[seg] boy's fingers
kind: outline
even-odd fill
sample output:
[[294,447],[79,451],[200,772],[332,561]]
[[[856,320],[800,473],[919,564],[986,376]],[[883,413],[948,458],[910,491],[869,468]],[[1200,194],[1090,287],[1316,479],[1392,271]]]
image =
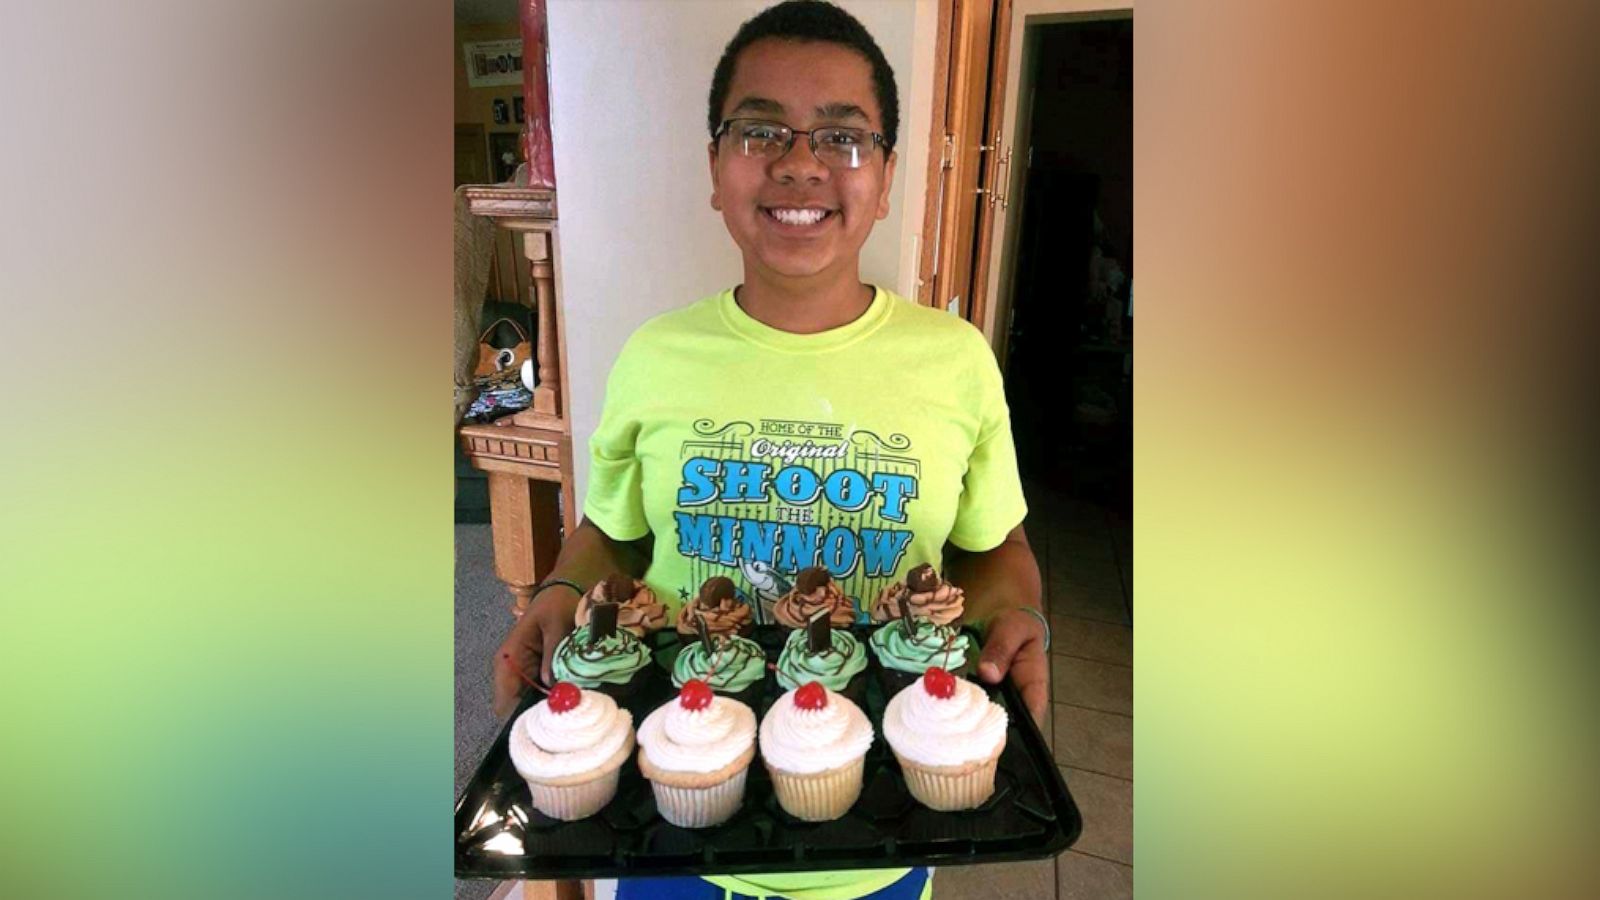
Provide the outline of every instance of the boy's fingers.
[[497,653],[493,663],[493,711],[496,716],[503,718],[514,711],[521,693],[522,683],[515,673],[510,662],[504,655]]
[[494,692],[494,707],[496,714],[503,717],[513,712],[527,688],[529,680],[538,677],[540,634],[538,622],[525,618],[516,623],[498,650],[492,663]]
[[1043,730],[1045,723],[1045,715],[1049,700],[1048,683],[1036,681],[1025,686],[1021,691],[1022,698],[1036,724]]
[[988,632],[979,661],[978,672],[981,678],[988,683],[997,684],[1005,677],[1018,650],[1032,635],[1032,630],[1022,623],[1033,620],[1024,614],[1001,613],[993,622]]

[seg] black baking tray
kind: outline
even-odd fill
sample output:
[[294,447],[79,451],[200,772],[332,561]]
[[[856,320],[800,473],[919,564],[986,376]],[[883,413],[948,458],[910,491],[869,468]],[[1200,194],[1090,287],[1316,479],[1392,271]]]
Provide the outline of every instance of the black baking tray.
[[[867,712],[876,735],[866,758],[862,796],[847,814],[833,822],[807,823],[791,817],[778,806],[759,754],[749,770],[743,807],[730,821],[710,829],[684,829],[667,823],[656,812],[651,787],[638,770],[637,753],[622,767],[617,795],[600,813],[578,822],[558,822],[532,810],[526,785],[508,758],[508,733],[518,714],[539,697],[530,695],[501,731],[455,805],[455,874],[460,879],[579,879],[712,874],[772,873],[913,866],[946,866],[1051,858],[1071,846],[1082,832],[1082,818],[1044,740],[1009,678],[998,689],[975,681],[1009,712],[1007,743],[998,766],[995,795],[977,810],[949,813],[926,809],[910,796],[880,729],[885,700],[877,680],[877,661],[868,648]],[[621,704],[633,713],[635,727],[654,709],[676,694],[669,675],[678,637],[667,631],[651,637],[659,670],[649,687]],[[775,662],[788,631],[778,626],[758,626],[753,637]],[[770,675],[756,714],[761,715],[781,693]],[[851,629],[864,642],[871,628]]]

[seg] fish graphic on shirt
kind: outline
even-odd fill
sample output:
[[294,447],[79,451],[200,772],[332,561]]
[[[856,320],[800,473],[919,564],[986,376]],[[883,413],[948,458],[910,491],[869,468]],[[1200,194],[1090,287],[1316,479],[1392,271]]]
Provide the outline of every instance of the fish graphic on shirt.
[[774,614],[774,607],[777,601],[791,590],[791,584],[772,568],[771,564],[758,560],[742,560],[739,565],[751,588],[746,592],[758,617],[758,622],[769,623],[776,621]]

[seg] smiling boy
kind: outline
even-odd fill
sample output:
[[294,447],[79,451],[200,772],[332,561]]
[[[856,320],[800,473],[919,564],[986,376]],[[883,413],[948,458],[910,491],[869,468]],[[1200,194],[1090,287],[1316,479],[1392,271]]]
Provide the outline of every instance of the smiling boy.
[[[649,321],[635,332],[612,367],[600,423],[589,443],[592,463],[582,523],[565,541],[555,568],[503,645],[495,666],[496,712],[510,714],[520,696],[519,668],[550,682],[554,645],[571,630],[579,592],[618,570],[642,578],[673,614],[712,576],[732,577],[758,622],[768,620],[770,598],[804,567],[825,566],[865,624],[879,595],[919,563],[931,563],[966,592],[965,620],[985,635],[977,674],[990,684],[1011,676],[1036,720],[1048,703],[1047,641],[1038,569],[1021,524],[1026,515],[1000,374],[986,340],[971,324],[860,281],[860,251],[875,223],[888,214],[900,120],[894,74],[861,23],[831,4],[798,0],[770,8],[741,26],[715,69],[708,106],[710,199],[744,258],[742,284]],[[927,869],[621,880],[618,897],[780,896],[808,900],[926,897],[932,886]]]
[[[708,152],[713,190],[711,200],[743,256],[745,281],[736,293],[740,307],[758,321],[790,333],[811,334],[849,323],[864,313],[874,293],[859,281],[859,252],[876,221],[887,217],[896,161],[894,146],[899,116],[891,72],[874,43],[870,58],[855,47],[838,43],[762,38],[750,42],[740,53],[722,58],[713,79]],[[805,148],[781,152],[791,141]],[[844,129],[814,133],[833,125]]]

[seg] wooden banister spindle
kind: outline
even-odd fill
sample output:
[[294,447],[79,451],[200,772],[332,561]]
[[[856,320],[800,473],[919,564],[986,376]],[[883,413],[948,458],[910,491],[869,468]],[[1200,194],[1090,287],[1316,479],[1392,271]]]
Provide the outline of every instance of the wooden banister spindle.
[[538,330],[536,347],[538,382],[534,395],[532,407],[535,411],[555,416],[561,415],[560,394],[553,267],[550,257],[550,238],[548,234],[531,232],[524,235],[535,294]]

